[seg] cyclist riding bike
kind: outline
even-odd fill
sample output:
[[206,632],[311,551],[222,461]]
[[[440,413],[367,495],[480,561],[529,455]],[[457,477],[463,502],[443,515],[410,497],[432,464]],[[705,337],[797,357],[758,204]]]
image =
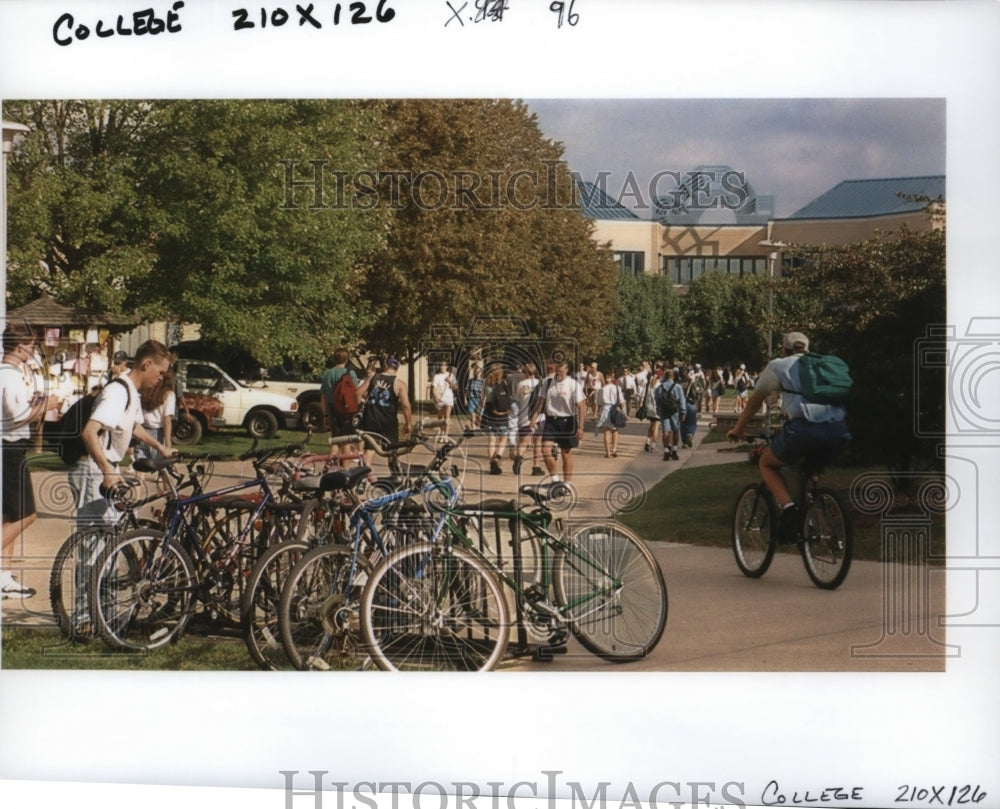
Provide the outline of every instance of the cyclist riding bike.
[[747,425],[770,394],[781,392],[783,425],[758,460],[761,476],[782,511],[779,527],[780,542],[794,543],[796,530],[801,523],[801,516],[781,473],[783,467],[795,464],[807,455],[821,455],[825,464],[843,450],[851,437],[846,424],[846,411],[843,405],[816,403],[801,394],[802,386],[797,365],[802,356],[809,353],[809,339],[800,332],[790,332],[783,337],[783,357],[772,360],[761,374],[745,408],[740,414],[735,427],[726,435],[731,442],[743,441]]

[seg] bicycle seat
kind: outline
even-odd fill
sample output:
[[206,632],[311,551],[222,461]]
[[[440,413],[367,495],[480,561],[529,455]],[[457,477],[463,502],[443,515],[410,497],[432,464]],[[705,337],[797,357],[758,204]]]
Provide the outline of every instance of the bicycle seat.
[[481,513],[502,512],[509,513],[514,512],[518,509],[516,503],[513,499],[490,498],[481,501],[477,503],[470,503],[464,504],[456,510],[462,513]]
[[304,477],[294,483],[293,488],[298,491],[306,490],[311,491],[319,491],[350,490],[354,488],[362,481],[366,479],[371,472],[370,468],[362,466],[344,470],[337,470],[319,475]]
[[167,456],[154,459],[146,457],[140,458],[133,462],[133,469],[140,472],[149,473],[153,473],[174,465],[183,459],[178,455]]
[[535,501],[538,505],[544,505],[549,499],[565,497],[571,493],[570,485],[562,481],[538,484],[528,484],[522,485],[519,489],[520,493],[529,497]]

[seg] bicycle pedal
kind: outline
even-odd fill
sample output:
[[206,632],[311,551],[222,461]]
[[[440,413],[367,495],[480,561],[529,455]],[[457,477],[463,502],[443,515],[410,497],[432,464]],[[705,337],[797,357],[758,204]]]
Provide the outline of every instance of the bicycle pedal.
[[535,652],[535,659],[542,662],[550,662],[558,655],[562,655],[567,653],[567,646],[564,644],[553,646],[537,646]]

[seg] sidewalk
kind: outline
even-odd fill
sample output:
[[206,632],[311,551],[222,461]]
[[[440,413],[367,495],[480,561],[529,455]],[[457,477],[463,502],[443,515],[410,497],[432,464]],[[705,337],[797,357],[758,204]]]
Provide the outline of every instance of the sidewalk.
[[[631,418],[620,434],[617,458],[605,458],[602,438],[593,434],[594,421],[587,421],[587,431],[579,448],[574,450],[573,501],[562,504],[560,515],[571,520],[611,518],[669,474],[686,466],[737,461],[743,457],[715,451],[722,445],[713,443],[702,451],[701,444],[709,430],[710,416],[701,415],[692,450],[679,449],[680,461],[662,461],[662,445],[651,452],[643,452],[647,423]],[[64,471],[37,471],[33,475],[39,519],[19,539],[11,567],[20,580],[37,590],[35,597],[25,600],[7,599],[2,602],[2,621],[5,626],[54,627],[48,595],[51,564],[62,542],[73,530],[72,500]],[[502,461],[502,475],[490,475],[484,435],[464,443],[465,461],[458,452],[453,459],[464,473],[464,498],[469,502],[497,497],[517,498],[519,485],[549,482],[550,476],[533,477],[531,458],[526,458],[519,478],[514,475],[509,454]],[[216,465],[213,486],[253,474],[249,466],[234,462]],[[426,453],[414,453],[413,461],[420,464],[426,460]],[[384,472],[384,462],[376,458],[375,473]]]

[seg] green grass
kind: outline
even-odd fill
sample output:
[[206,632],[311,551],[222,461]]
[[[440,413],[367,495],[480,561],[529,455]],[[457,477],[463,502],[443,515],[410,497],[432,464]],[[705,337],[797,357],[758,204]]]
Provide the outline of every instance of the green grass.
[[[641,509],[621,517],[624,523],[648,540],[678,542],[702,546],[730,547],[732,514],[738,494],[746,484],[759,479],[759,472],[748,463],[727,464],[682,469],[668,476],[647,493],[645,502]],[[854,533],[854,560],[882,560],[882,518],[878,515],[867,514],[850,507],[850,491],[853,481],[863,473],[877,471],[867,467],[837,466],[829,469],[824,473],[822,485],[837,492],[848,506]],[[945,530],[944,516],[938,513],[931,521],[932,555],[939,558],[944,554]]]
[[[176,451],[187,454],[209,454],[236,459],[253,446],[253,439],[248,436],[244,430],[235,428],[213,432],[208,432],[197,445],[175,446]],[[65,471],[66,467],[55,453],[49,452],[29,454],[29,465],[32,470],[40,470]],[[298,430],[284,430],[273,439],[260,439],[256,446],[261,449],[299,443],[306,439],[308,433]],[[307,447],[310,452],[326,453],[329,449],[327,432],[311,436]]]
[[67,670],[204,671],[232,671],[257,670],[242,640],[236,637],[201,636],[188,633],[179,642],[148,653],[141,653],[112,649],[100,641],[85,643],[68,643],[56,630],[42,630],[17,627],[4,627],[2,634],[3,653],[2,664],[4,670],[26,669]]

